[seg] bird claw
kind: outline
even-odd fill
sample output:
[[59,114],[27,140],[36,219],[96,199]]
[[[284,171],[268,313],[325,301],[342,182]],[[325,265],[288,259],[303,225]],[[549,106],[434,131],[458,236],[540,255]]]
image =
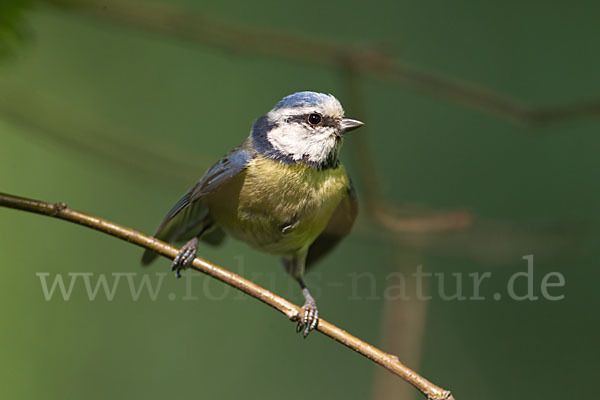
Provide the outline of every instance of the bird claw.
[[181,278],[181,271],[186,269],[191,266],[193,262],[196,257],[197,252],[198,242],[197,238],[194,238],[186,243],[181,249],[173,261],[171,267],[171,271],[175,271],[176,278]]
[[303,337],[306,338],[310,332],[316,328],[318,324],[319,316],[318,310],[316,304],[312,301],[307,301],[302,308],[302,310],[298,318],[298,322],[296,328],[296,332],[298,333],[302,332]]

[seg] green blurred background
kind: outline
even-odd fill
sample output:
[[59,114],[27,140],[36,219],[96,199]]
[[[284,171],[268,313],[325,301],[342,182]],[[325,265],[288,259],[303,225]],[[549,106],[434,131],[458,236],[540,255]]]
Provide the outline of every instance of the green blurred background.
[[[353,234],[307,278],[316,289],[322,316],[367,341],[388,350],[436,384],[451,390],[457,399],[566,398],[590,397],[598,370],[598,234],[600,119],[584,116],[541,126],[517,123],[414,87],[369,74],[357,77],[359,103],[351,101],[346,73],[341,68],[210,46],[103,20],[102,10],[89,14],[47,4],[12,0],[0,8],[0,191],[50,201],[65,201],[72,207],[151,234],[164,213],[211,163],[245,138],[253,120],[271,108],[282,96],[304,89],[335,94],[346,107],[348,115],[363,118],[368,125],[347,139],[342,158],[355,178],[359,196],[365,198],[365,175],[378,174],[385,200],[400,207],[408,218],[418,209],[469,210],[475,218],[469,227],[438,233],[393,233],[381,229],[363,214]],[[173,280],[164,258],[145,271],[139,265],[141,248],[66,222],[0,208],[0,251],[4,271],[0,283],[0,397],[24,399],[236,398],[259,399],[420,399],[418,392],[369,361],[317,333],[302,341],[282,315],[203,276],[191,279],[195,300],[185,300],[186,280]],[[401,62],[538,106],[568,104],[600,95],[600,7],[597,2],[498,1],[362,2],[231,2],[180,0],[167,3],[183,12],[244,29],[260,29],[324,42],[386,49]],[[481,285],[485,301],[443,301],[434,280],[428,288],[432,301],[385,301],[384,295],[390,272],[413,273],[419,264],[432,273],[463,273],[466,295],[471,294],[466,274],[491,272],[493,277]],[[38,273],[60,274],[91,273],[94,286],[99,273],[136,273],[136,286],[145,274],[162,285],[155,301],[145,293],[133,301],[124,276],[111,302],[101,293],[91,302],[80,277],[68,302],[57,294],[46,302]],[[222,249],[200,248],[200,256],[234,270],[300,304],[301,296],[274,259],[230,240]],[[543,275],[556,270],[565,276],[565,286],[550,291],[566,297],[559,301],[493,300],[492,293],[505,293],[508,278],[527,267],[523,255],[534,254],[536,295]],[[368,142],[376,169],[368,170],[353,156]],[[374,296],[365,277],[356,290],[351,277],[369,270],[376,284]],[[140,2],[131,7],[150,7],[154,3]]]

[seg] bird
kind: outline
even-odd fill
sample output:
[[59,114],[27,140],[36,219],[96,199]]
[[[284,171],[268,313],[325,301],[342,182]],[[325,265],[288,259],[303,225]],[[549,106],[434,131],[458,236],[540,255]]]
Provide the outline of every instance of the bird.
[[[339,159],[339,152],[346,133],[363,126],[363,122],[345,117],[342,105],[333,95],[303,90],[285,97],[269,111],[254,122],[248,138],[216,162],[180,199],[165,216],[153,236],[168,243],[185,243],[172,262],[172,269],[179,278],[182,270],[190,267],[197,254],[199,241],[212,245],[220,245],[227,235],[239,240],[260,251],[280,257],[285,270],[300,286],[305,302],[298,316],[296,330],[305,337],[318,326],[319,312],[315,301],[304,281],[305,272],[338,244],[351,230],[358,212],[357,196],[347,172]],[[158,255],[151,250],[145,250],[141,260],[143,265],[149,265]]]

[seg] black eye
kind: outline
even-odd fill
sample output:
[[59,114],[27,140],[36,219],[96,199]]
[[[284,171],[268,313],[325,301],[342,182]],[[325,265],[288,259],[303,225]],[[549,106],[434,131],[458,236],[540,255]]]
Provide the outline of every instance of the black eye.
[[317,125],[321,123],[322,119],[321,115],[317,113],[313,113],[308,116],[308,122],[312,125]]

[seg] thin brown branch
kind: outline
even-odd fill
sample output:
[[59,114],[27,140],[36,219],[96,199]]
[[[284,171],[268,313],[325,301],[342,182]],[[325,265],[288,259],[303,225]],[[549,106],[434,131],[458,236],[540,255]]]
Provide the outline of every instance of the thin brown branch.
[[39,0],[101,20],[141,29],[193,43],[255,56],[265,56],[297,62],[327,66],[352,65],[356,71],[390,82],[408,85],[465,106],[482,111],[513,122],[524,124],[545,124],[578,118],[600,116],[600,99],[584,100],[569,104],[546,107],[531,107],[518,100],[497,93],[472,83],[430,72],[399,62],[397,57],[381,50],[377,47],[353,46],[302,37],[280,32],[256,29],[193,14],[175,6],[164,4],[150,4],[130,0],[123,2],[100,0]]
[[[0,206],[36,213],[64,220],[88,227],[151,250],[165,257],[172,259],[178,254],[178,249],[154,238],[115,223],[71,209],[64,203],[49,203],[0,193]],[[447,400],[454,399],[450,392],[430,382],[401,363],[396,356],[386,353],[344,331],[340,328],[320,318],[317,328],[318,331],[366,357],[410,383],[429,399],[436,400]],[[192,269],[202,272],[255,298],[281,312],[291,321],[297,320],[301,308],[267,290],[236,274],[200,258],[196,258],[193,263]]]

